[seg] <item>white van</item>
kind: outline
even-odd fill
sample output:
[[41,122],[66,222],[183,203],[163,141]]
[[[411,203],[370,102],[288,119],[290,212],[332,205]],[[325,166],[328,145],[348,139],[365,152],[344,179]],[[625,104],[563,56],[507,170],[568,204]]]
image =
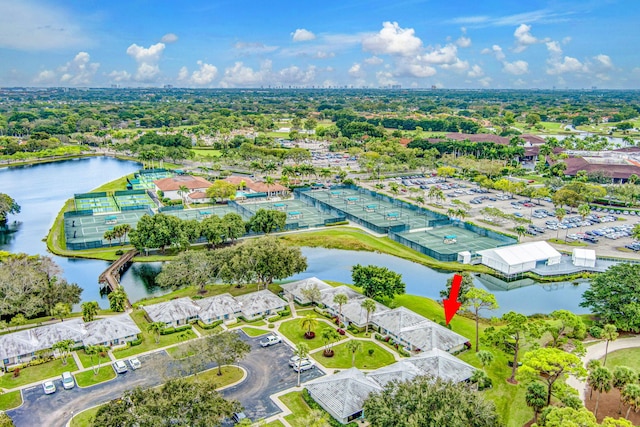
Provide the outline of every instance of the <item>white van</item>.
[[64,389],[71,389],[75,387],[75,381],[73,377],[69,371],[62,373],[62,382]]

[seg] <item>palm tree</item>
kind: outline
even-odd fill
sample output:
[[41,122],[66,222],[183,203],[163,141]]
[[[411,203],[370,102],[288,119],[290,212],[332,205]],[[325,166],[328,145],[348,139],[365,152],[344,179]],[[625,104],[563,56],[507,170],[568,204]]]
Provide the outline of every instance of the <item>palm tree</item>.
[[321,335],[325,344],[325,348],[323,353],[325,357],[329,357],[333,356],[332,344],[339,339],[339,336],[335,329],[331,328],[324,328]]
[[119,240],[121,245],[124,241],[125,240],[127,235],[132,229],[131,225],[127,224],[121,224],[113,228],[116,236]]
[[599,401],[602,392],[609,392],[612,387],[612,381],[613,377],[611,371],[604,367],[596,367],[590,374],[588,378],[588,383],[592,389],[598,392],[594,412],[594,416],[598,417],[597,416]]
[[484,371],[484,368],[492,363],[494,359],[494,354],[488,351],[484,350],[481,350],[476,353],[476,355],[480,362],[482,366],[482,367]]
[[[100,362],[102,358],[106,357],[108,350],[107,346],[97,345],[93,346],[89,345],[85,347],[85,353],[91,356],[90,358],[94,372],[94,375],[97,375],[101,366]],[[94,355],[97,359],[97,367],[94,361]]]
[[110,309],[115,312],[124,312],[127,302],[127,296],[123,288],[119,287],[114,290],[108,294],[108,298],[110,303]]
[[628,419],[631,408],[637,413],[640,408],[640,385],[631,383],[627,385],[622,392],[622,398],[625,404],[629,405],[628,409],[625,416]]
[[623,389],[629,384],[635,383],[638,377],[636,372],[633,369],[626,366],[619,366],[614,369],[613,374],[613,379],[612,383],[613,387],[617,389],[620,393],[620,401],[618,410],[618,414],[621,413],[623,401],[622,394]]
[[179,187],[178,194],[182,197],[183,203],[186,207],[186,196],[189,192],[188,186],[182,185],[180,186]]
[[[563,208],[557,208],[555,212],[555,215],[559,222],[560,224],[566,215],[566,210]],[[558,227],[556,239],[558,239],[559,231],[560,227]]]
[[274,177],[268,176],[265,178],[265,184],[267,187],[267,198],[269,198],[271,196],[270,191],[271,185],[272,187],[275,183]]
[[[582,218],[583,222],[588,215],[590,215],[591,211],[589,204],[586,203],[581,205],[578,208],[578,212],[579,214]],[[582,230],[582,222],[581,225],[580,229]]]
[[514,230],[518,236],[518,241],[520,241],[520,238],[524,236],[526,233],[526,229],[524,226],[520,225],[514,228]]
[[361,304],[362,308],[366,310],[367,314],[366,327],[366,332],[364,333],[368,334],[369,322],[370,316],[376,309],[376,302],[371,299],[365,299]]
[[542,383],[534,382],[529,384],[526,390],[525,398],[527,406],[531,407],[534,411],[534,423],[537,423],[537,419],[540,412],[547,404],[547,397],[546,399],[547,392],[546,388]]
[[610,341],[614,341],[618,338],[618,334],[616,326],[612,324],[608,324],[604,326],[603,331],[602,337],[606,340],[605,354],[603,362],[603,366],[605,367],[608,353],[608,346]]
[[415,199],[419,206],[421,206],[425,204],[425,200],[423,196],[417,196],[416,199]]
[[67,364],[67,358],[75,341],[70,339],[66,339],[68,340],[63,340],[56,343],[51,347],[55,350],[59,350],[61,355],[62,360],[62,364],[65,365]]
[[336,304],[338,304],[339,310],[338,327],[342,323],[344,323],[344,320],[342,316],[342,306],[348,302],[348,296],[345,294],[341,293],[334,295],[333,302]]
[[98,303],[95,301],[89,301],[81,304],[82,312],[82,317],[85,322],[89,322],[93,321],[98,311],[99,307]]
[[305,332],[305,336],[308,340],[312,338],[316,335],[311,330],[317,326],[317,320],[312,314],[308,314],[300,320],[300,324],[301,328],[306,329],[307,329],[307,332]]
[[347,350],[348,349],[352,354],[352,367],[356,366],[355,365],[355,359],[356,353],[360,350],[362,346],[362,342],[358,340],[353,340],[353,339],[346,343]]
[[104,232],[103,238],[109,242],[109,246],[111,246],[111,242],[117,238],[116,234],[114,230],[108,230]]
[[298,374],[297,385],[299,388],[300,384],[301,369],[300,369],[303,359],[307,358],[309,353],[309,347],[306,343],[302,342],[299,342],[296,347],[294,353],[298,358]]
[[147,331],[153,334],[154,334],[156,344],[159,344],[161,332],[162,332],[166,325],[164,322],[152,322],[147,325]]

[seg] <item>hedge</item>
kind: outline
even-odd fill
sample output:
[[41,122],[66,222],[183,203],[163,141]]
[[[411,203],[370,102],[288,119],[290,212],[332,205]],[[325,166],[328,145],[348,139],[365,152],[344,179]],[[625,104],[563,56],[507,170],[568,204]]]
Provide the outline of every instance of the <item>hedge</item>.
[[206,330],[211,329],[213,329],[217,327],[223,323],[223,320],[218,320],[208,324],[205,323],[200,320],[198,320],[197,323],[201,328]]
[[139,338],[128,342],[129,347],[137,346],[141,344],[143,339]]
[[184,326],[174,327],[165,328],[159,332],[162,335],[167,335],[183,331],[192,329],[191,325],[182,325]]
[[358,423],[352,422],[347,424],[343,424],[335,419],[323,408],[311,397],[307,389],[302,390],[302,397],[303,399],[311,409],[318,410],[327,415],[328,420],[329,424],[333,427],[358,427]]

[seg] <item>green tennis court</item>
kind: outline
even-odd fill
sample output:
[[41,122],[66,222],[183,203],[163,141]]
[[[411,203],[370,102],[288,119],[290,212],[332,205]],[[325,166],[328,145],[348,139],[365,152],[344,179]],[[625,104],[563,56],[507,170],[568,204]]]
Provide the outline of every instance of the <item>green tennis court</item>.
[[113,197],[109,196],[104,197],[74,198],[75,210],[91,210],[95,213],[102,213],[115,212],[119,210],[117,205]]
[[[250,211],[253,216],[258,209],[275,210],[279,210],[287,213],[286,224],[298,224],[298,228],[303,228],[320,226],[324,226],[324,221],[327,219],[337,218],[329,213],[324,213],[300,200],[296,199],[289,199],[284,202],[280,202],[276,203],[270,202],[242,203],[242,206]],[[285,205],[275,207],[275,205]]]
[[[222,217],[228,213],[237,213],[234,209],[227,206],[212,206],[203,208],[180,210],[169,211],[161,212],[164,214],[174,216],[184,220],[189,220],[194,219],[200,221],[204,220],[204,219],[213,215],[214,216]],[[245,221],[249,218],[243,218]]]
[[462,251],[468,251],[475,252],[498,247],[504,243],[495,239],[481,236],[471,231],[454,226],[443,226],[419,231],[398,233],[398,235],[410,241],[426,247],[442,254],[455,254]]
[[[112,230],[117,226],[123,224],[129,224],[133,230],[142,216],[148,212],[145,210],[135,210],[137,211],[120,212],[105,214],[87,215],[64,218],[64,228],[67,247],[71,249],[80,249],[101,247],[110,243],[102,237],[107,230]],[[128,236],[122,240],[128,243]],[[111,241],[112,245],[118,243],[118,241]]]

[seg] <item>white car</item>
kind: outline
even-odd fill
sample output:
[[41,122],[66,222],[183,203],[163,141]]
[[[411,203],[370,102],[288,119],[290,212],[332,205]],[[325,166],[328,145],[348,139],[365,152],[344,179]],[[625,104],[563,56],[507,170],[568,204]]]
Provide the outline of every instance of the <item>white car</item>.
[[71,389],[75,387],[75,381],[73,377],[70,372],[66,371],[68,372],[63,372],[62,376],[61,376],[64,389]]
[[[298,362],[300,359],[300,357],[298,356],[292,356],[289,360],[289,366],[292,367],[297,366]],[[310,360],[306,357],[301,360],[304,361],[302,362]]]
[[45,394],[51,394],[56,392],[56,388],[55,384],[51,381],[47,381],[42,384],[43,388]]
[[304,371],[311,369],[315,367],[315,363],[313,361],[307,360],[303,360],[298,366],[297,362],[293,367],[293,368],[295,372]]
[[128,360],[129,364],[132,370],[136,370],[140,368],[141,367],[141,363],[138,358],[134,357],[129,359]]
[[267,337],[263,340],[259,342],[262,347],[267,347],[281,342],[282,341],[280,337],[276,335],[272,335]]
[[112,364],[114,371],[118,374],[122,374],[127,372],[128,370],[127,366],[126,365],[123,360],[118,360]]

